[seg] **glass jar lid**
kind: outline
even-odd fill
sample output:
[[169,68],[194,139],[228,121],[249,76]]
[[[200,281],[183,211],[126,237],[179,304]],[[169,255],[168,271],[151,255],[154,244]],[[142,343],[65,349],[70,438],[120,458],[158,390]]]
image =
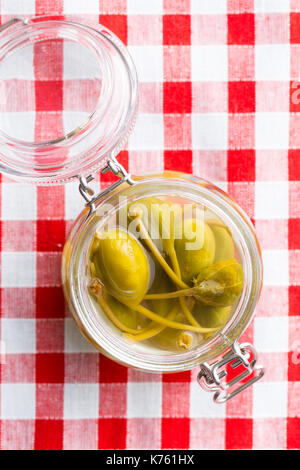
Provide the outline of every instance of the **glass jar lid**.
[[0,27],[0,170],[16,178],[23,178],[40,184],[47,183],[61,183],[77,176],[86,176],[105,164],[107,159],[116,155],[122,148],[133,126],[137,107],[137,79],[135,67],[125,47],[115,35],[103,26],[82,24],[72,18],[62,19],[40,17],[28,20],[14,19]]

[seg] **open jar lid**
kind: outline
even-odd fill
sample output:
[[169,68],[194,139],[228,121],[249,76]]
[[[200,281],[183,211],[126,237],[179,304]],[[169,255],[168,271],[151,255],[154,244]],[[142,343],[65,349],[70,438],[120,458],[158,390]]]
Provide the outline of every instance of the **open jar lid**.
[[105,164],[107,159],[116,155],[122,148],[133,126],[137,107],[137,79],[135,67],[124,45],[112,32],[100,25],[93,26],[79,23],[73,19],[61,19],[45,17],[41,17],[28,20],[14,19],[0,27],[0,170],[16,178],[26,179],[40,184],[47,183],[61,183],[77,176],[86,176]]

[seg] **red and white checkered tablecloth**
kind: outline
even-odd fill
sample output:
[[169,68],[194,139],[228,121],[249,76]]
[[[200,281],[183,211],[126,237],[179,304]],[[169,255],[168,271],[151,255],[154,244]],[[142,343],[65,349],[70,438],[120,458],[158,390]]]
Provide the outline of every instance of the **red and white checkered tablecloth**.
[[[0,0],[1,24],[13,16],[28,16],[44,14],[79,14],[81,18],[99,22],[111,29],[127,44],[137,67],[140,83],[140,107],[136,127],[119,159],[133,173],[174,169],[201,176],[214,182],[233,196],[252,218],[261,244],[264,264],[264,286],[254,321],[242,338],[254,343],[266,368],[265,378],[225,405],[214,405],[211,395],[201,390],[196,382],[197,370],[173,375],[150,375],[122,367],[98,354],[80,334],[65,309],[60,280],[61,252],[68,228],[83,206],[76,183],[53,187],[43,187],[13,182],[1,176],[1,341],[6,344],[5,362],[1,366],[0,449],[171,449],[300,448],[300,161],[300,4],[298,0]],[[16,94],[16,111],[23,111],[17,106],[24,106],[35,112],[35,136],[43,138],[43,112],[48,108],[43,96],[43,64],[35,63],[36,76],[31,98]],[[63,126],[62,115],[63,107],[76,103],[80,109],[82,96],[68,96],[61,83],[54,82],[58,105],[52,125]],[[54,63],[63,76],[63,48],[60,61]],[[99,177],[101,186],[109,184],[108,175]]]

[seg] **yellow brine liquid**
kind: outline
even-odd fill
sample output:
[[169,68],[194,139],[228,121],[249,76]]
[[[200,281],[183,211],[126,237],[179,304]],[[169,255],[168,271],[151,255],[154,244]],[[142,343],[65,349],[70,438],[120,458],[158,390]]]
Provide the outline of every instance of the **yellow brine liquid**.
[[182,198],[174,197],[157,196],[150,198],[144,198],[125,206],[103,227],[95,232],[89,255],[89,273],[87,281],[89,292],[100,315],[106,316],[112,327],[130,343],[136,347],[146,347],[150,350],[174,353],[192,350],[218,332],[227,322],[240,297],[243,286],[243,272],[238,251],[229,228],[213,213],[205,207]]

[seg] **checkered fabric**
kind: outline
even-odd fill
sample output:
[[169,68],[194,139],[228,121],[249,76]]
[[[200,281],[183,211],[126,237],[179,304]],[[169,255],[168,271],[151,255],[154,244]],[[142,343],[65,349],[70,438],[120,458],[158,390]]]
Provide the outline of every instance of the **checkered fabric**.
[[[0,448],[5,449],[256,449],[265,448],[288,449],[300,447],[300,182],[300,0],[0,0],[1,24],[14,16],[79,14],[82,21],[86,19],[102,23],[116,33],[128,47],[137,67],[140,83],[140,109],[135,129],[119,159],[133,173],[172,169],[194,174],[210,180],[229,192],[253,219],[261,246],[264,265],[264,286],[254,321],[242,338],[253,343],[260,353],[260,361],[266,365],[265,378],[225,405],[214,405],[211,395],[201,390],[196,382],[197,371],[167,375],[144,374],[118,365],[96,352],[80,334],[65,309],[60,280],[61,252],[68,228],[83,206],[76,183],[53,187],[40,187],[15,182],[1,176],[1,339],[6,348],[5,362],[1,365]],[[32,130],[37,138],[45,137],[43,118],[48,107],[43,92],[43,65],[36,61],[31,96],[25,96],[17,86],[14,111],[36,111]],[[57,131],[63,128],[62,110],[68,106],[80,108],[84,101],[82,97],[63,87],[63,49],[58,43],[56,53],[56,76],[61,72],[61,82],[54,80],[53,89],[57,102],[52,122]],[[109,184],[109,175],[99,177],[98,187]]]

